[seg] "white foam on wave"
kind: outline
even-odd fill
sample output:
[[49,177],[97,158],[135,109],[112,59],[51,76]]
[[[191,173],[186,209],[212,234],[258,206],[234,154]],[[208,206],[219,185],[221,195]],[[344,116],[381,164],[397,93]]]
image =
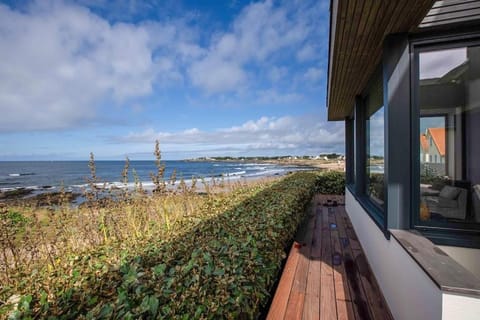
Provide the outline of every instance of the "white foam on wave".
[[3,187],[5,188],[0,188],[0,191],[3,192],[12,191],[17,189],[18,188],[7,187]]
[[262,171],[267,170],[267,167],[265,166],[255,166],[253,167],[249,167],[248,170],[255,170]]
[[25,189],[38,190],[48,190],[55,189],[55,187],[53,186],[39,186],[35,185],[33,186],[29,186],[25,187]]
[[8,176],[13,177],[25,176],[34,175],[34,173],[32,172],[28,172],[24,173],[9,173]]
[[227,173],[223,175],[226,177],[237,176],[241,176],[247,173],[245,172],[247,171],[237,171],[239,172]]

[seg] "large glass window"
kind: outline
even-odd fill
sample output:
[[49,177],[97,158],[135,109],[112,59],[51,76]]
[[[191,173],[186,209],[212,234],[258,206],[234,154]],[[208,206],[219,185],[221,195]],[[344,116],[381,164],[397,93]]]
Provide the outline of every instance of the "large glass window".
[[373,79],[372,83],[365,98],[366,120],[366,193],[374,204],[378,207],[384,209],[385,190],[384,173],[384,118],[383,95],[383,81],[380,71]]
[[480,46],[456,46],[456,47],[437,49],[422,49],[417,52],[418,65],[417,84],[417,105],[419,109],[419,158],[420,188],[418,217],[415,221],[416,225],[454,229],[478,229],[480,225]]

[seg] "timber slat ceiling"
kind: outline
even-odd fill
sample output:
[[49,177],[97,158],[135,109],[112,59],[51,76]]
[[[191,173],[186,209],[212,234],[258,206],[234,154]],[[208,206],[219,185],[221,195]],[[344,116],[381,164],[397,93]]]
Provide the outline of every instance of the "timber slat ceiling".
[[332,23],[336,23],[335,28],[335,33],[331,38],[331,48],[330,75],[328,87],[328,120],[342,120],[351,113],[356,95],[360,93],[366,86],[371,75],[381,60],[383,43],[385,36],[393,33],[410,32],[416,28],[431,8],[435,1],[431,0],[406,0],[392,1],[370,0],[340,0],[332,2],[337,2],[338,6],[336,19],[332,19]]

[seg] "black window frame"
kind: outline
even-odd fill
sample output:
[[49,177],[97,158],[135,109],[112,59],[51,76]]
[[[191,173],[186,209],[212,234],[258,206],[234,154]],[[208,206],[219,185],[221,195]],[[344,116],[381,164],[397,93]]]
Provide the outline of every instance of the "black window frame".
[[[420,139],[412,139],[411,150],[411,177],[412,181],[411,196],[410,221],[410,228],[419,232],[436,244],[442,245],[468,247],[473,248],[480,248],[480,224],[443,222],[431,221],[427,224],[421,221],[419,216],[420,208]],[[469,46],[480,46],[480,27],[474,30],[470,30],[463,32],[422,34],[412,36],[410,40],[410,51],[411,61],[410,65],[411,101],[411,131],[412,137],[418,136],[420,129],[420,114],[418,90],[419,84],[419,54],[422,52],[428,52],[433,50],[450,49]]]
[[[355,142],[352,147],[355,161],[351,164],[354,169],[354,184],[347,184],[348,189],[368,215],[384,234],[387,239],[391,238],[388,229],[388,199],[387,177],[385,171],[383,180],[384,196],[384,204],[383,209],[379,206],[371,199],[366,190],[367,186],[367,141],[366,137],[367,131],[367,121],[366,116],[367,112],[365,102],[376,76],[382,77],[383,103],[383,107],[386,112],[387,107],[385,77],[383,73],[383,67],[381,63],[376,69],[367,85],[361,95],[356,96],[355,100],[354,113],[353,119],[354,123],[349,129],[354,133]],[[384,145],[386,142],[386,129],[387,123],[384,118]],[[384,150],[384,161],[387,162],[386,152]],[[347,151],[349,141],[347,139]]]
[[355,182],[355,140],[354,142],[355,136],[354,132],[355,128],[355,123],[354,116],[350,116],[345,118],[345,156],[346,160],[345,161],[346,181],[346,185],[350,190],[354,188]]

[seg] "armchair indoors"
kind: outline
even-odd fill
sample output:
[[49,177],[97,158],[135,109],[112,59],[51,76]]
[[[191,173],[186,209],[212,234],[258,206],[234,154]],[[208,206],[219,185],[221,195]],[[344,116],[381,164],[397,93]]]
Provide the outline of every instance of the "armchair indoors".
[[430,212],[439,214],[446,218],[458,219],[465,220],[466,216],[467,206],[468,190],[462,188],[450,186],[447,185],[443,187],[438,196],[426,196],[425,199],[427,205]]

